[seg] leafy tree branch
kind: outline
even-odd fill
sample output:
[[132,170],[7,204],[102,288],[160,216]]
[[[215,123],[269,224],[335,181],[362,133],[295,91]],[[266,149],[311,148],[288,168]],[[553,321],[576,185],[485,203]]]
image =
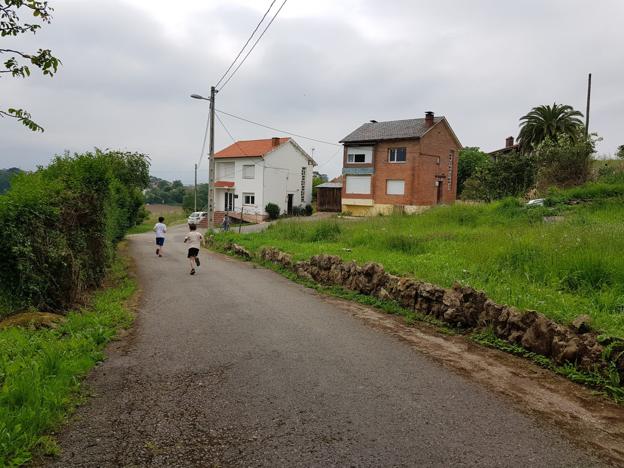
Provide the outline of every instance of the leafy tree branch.
[[[49,6],[47,1],[29,0],[0,0],[0,37],[16,37],[22,34],[29,33],[35,34],[44,24],[51,22],[53,8]],[[0,56],[6,57],[0,66],[0,78],[9,75],[13,77],[26,78],[30,76],[32,67],[37,68],[46,76],[52,77],[57,71],[61,61],[53,55],[50,49],[40,49],[35,53],[31,53],[20,50],[7,48],[0,48]],[[23,109],[12,108],[4,109],[0,108],[0,116],[14,118],[32,131],[43,131],[42,127],[32,120],[30,113]],[[38,23],[23,22],[20,16],[20,10],[27,15],[31,15],[39,21]]]

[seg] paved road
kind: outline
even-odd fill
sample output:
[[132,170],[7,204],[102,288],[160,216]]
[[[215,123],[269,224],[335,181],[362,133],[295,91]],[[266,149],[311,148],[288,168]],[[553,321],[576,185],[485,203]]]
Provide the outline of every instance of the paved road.
[[311,292],[267,270],[202,251],[203,266],[198,276],[189,277],[180,227],[171,231],[163,258],[156,258],[150,234],[131,237],[131,251],[136,258],[144,295],[134,334],[114,348],[109,359],[89,379],[95,395],[78,413],[60,440],[63,453],[57,466],[445,466],[599,466],[598,462],[564,440],[560,434],[511,408],[508,402],[444,369],[400,340],[371,328]]

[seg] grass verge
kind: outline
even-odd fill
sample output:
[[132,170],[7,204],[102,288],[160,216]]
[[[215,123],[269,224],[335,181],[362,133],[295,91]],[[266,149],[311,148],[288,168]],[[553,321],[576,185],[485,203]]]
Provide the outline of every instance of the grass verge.
[[103,359],[103,349],[121,328],[127,328],[132,324],[133,316],[126,305],[137,289],[136,281],[128,275],[128,259],[120,255],[109,270],[108,287],[95,293],[87,308],[67,314],[66,320],[54,329],[31,330],[22,328],[9,328],[0,330],[0,466],[16,466],[26,463],[35,455],[55,455],[59,449],[54,439],[47,434],[60,425],[80,400],[79,391],[82,379],[95,364]]

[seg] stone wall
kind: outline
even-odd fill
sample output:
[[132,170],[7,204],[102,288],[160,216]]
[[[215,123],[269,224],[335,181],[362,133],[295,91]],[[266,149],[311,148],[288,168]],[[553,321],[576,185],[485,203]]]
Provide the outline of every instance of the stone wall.
[[353,262],[344,262],[339,256],[317,255],[306,261],[294,262],[292,256],[273,248],[264,248],[260,255],[261,259],[278,264],[295,272],[298,276],[326,285],[334,285],[384,300],[393,301],[407,309],[430,315],[446,323],[469,330],[490,329],[500,338],[510,343],[517,344],[532,352],[548,357],[557,364],[574,363],[581,369],[587,371],[604,371],[613,365],[624,380],[624,342],[616,339],[598,340],[597,334],[589,329],[589,317],[581,316],[570,326],[564,326],[535,311],[521,311],[513,307],[498,304],[489,299],[484,292],[458,284],[449,289],[405,277],[400,277],[388,274],[380,264],[370,263],[360,266]]

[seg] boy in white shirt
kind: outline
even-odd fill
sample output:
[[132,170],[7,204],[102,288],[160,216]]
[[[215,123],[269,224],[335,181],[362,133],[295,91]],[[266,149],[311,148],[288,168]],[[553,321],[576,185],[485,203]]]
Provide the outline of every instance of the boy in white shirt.
[[157,247],[156,250],[156,255],[162,258],[162,252],[164,244],[165,238],[165,233],[167,232],[167,228],[164,222],[164,217],[158,217],[158,223],[156,223],[153,229],[156,234],[156,243]]
[[196,273],[195,266],[200,267],[200,262],[198,256],[200,247],[203,240],[202,234],[196,231],[196,225],[192,224],[189,224],[189,228],[190,230],[189,234],[185,237],[184,242],[189,244],[188,252],[187,257],[190,261],[191,269],[190,274],[193,275]]

